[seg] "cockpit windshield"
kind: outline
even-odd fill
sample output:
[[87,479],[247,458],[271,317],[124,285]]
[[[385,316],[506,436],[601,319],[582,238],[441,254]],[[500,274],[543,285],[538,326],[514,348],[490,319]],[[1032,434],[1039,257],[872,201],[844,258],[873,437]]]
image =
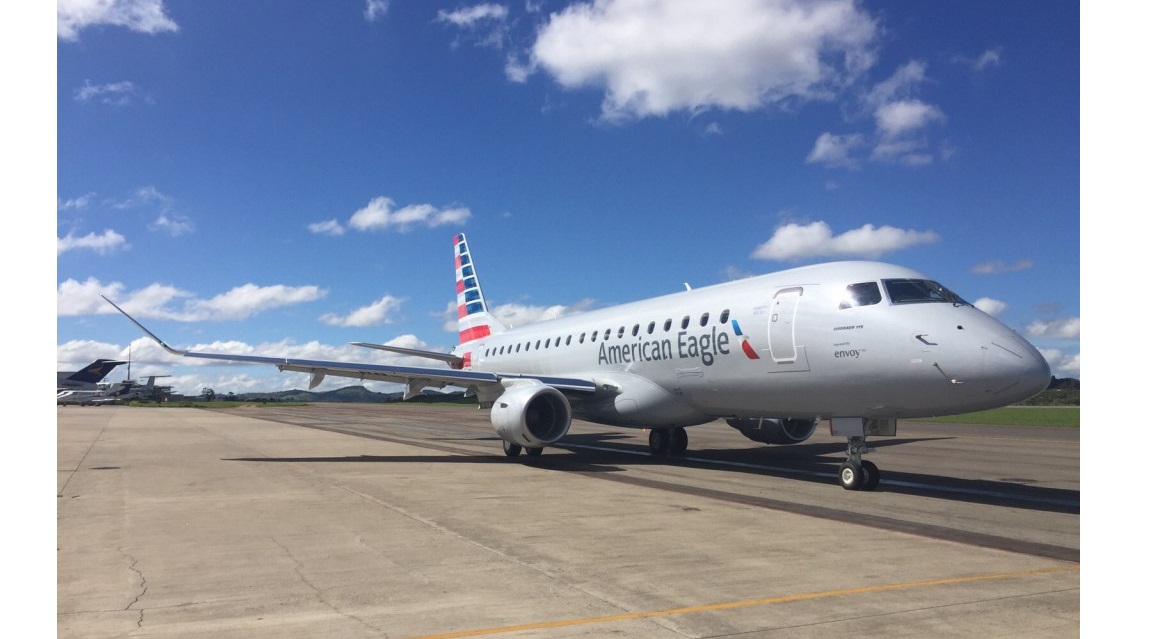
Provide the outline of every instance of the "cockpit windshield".
[[880,289],[876,282],[864,282],[850,285],[846,289],[845,297],[840,304],[840,308],[842,309],[873,305],[880,303],[881,299]]
[[886,279],[882,281],[890,301],[894,304],[945,302],[960,305],[970,305],[965,300],[938,283],[930,280],[912,279]]

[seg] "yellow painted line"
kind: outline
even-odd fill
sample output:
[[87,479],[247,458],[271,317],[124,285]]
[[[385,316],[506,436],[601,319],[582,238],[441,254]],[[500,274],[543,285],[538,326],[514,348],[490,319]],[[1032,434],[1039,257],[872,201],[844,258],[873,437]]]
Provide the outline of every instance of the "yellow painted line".
[[511,626],[477,629],[414,637],[409,639],[456,639],[522,631],[554,628],[669,616],[692,613],[724,610],[843,596],[982,581],[1015,578],[1043,574],[1080,571],[1079,565],[1005,573],[1000,573],[896,584],[870,586],[847,589],[693,606],[657,611],[640,612],[565,620],[549,621]]

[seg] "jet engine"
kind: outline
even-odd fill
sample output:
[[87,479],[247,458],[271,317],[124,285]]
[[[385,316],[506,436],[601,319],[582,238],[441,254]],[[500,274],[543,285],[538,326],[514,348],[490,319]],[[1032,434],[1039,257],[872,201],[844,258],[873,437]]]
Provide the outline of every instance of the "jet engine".
[[538,448],[555,442],[566,434],[571,424],[572,411],[566,397],[556,389],[534,380],[525,380],[512,385],[496,399],[492,407],[490,417],[495,430],[504,440],[530,448]]
[[755,418],[730,418],[725,421],[732,427],[737,429],[746,437],[751,440],[768,444],[775,444],[782,445],[799,443],[808,439],[813,433],[817,424],[817,420]]

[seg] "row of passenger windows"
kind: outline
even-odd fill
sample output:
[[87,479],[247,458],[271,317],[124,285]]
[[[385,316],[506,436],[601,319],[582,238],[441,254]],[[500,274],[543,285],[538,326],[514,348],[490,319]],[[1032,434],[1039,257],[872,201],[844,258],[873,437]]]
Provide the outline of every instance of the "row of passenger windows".
[[[565,337],[538,339],[534,342],[530,341],[485,349],[485,356],[503,355],[536,349],[537,350],[570,345],[574,340],[573,334]],[[641,325],[638,323],[633,325],[630,331],[624,326],[606,329],[602,332],[597,330],[590,333],[590,341],[594,342],[600,339],[606,341],[612,338],[614,333],[617,339],[623,339],[627,332],[634,337],[639,337],[641,332]],[[710,320],[710,313],[706,312],[699,317],[697,322],[700,327],[708,327]],[[720,313],[717,324],[722,325],[727,324],[730,312],[726,309]],[[686,329],[693,323],[691,317],[686,315],[679,322],[680,329]],[[649,336],[656,332],[657,326],[656,321],[651,321],[644,330]],[[671,332],[673,325],[673,320],[669,318],[664,321],[662,328],[664,332]],[[582,332],[575,338],[577,343],[582,344],[589,336],[588,332]]]

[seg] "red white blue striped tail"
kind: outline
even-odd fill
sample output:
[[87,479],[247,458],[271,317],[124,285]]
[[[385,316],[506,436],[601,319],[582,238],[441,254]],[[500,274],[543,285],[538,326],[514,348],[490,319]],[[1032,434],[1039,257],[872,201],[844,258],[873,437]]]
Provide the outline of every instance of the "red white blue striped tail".
[[[459,344],[464,345],[492,334],[501,332],[506,329],[495,317],[490,314],[477,277],[474,263],[464,234],[459,234],[454,237],[459,339]],[[470,359],[467,352],[464,356],[466,360]]]

